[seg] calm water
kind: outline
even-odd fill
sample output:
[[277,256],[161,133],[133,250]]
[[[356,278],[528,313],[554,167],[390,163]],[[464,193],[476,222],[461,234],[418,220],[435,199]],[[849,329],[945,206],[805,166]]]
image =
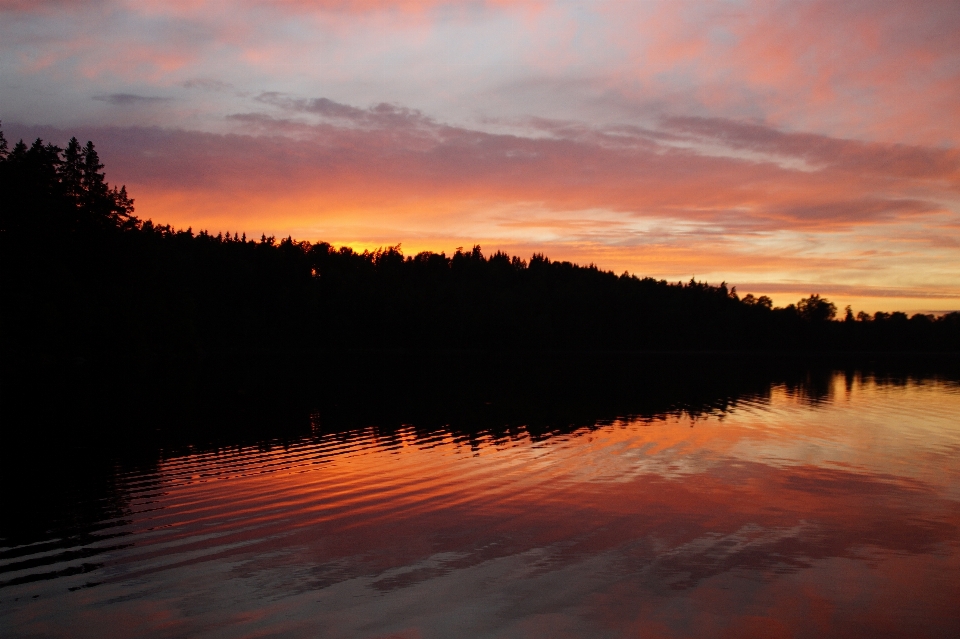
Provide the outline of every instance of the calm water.
[[742,637],[905,636],[960,637],[960,385],[932,379],[885,383],[866,377],[837,374],[814,393],[777,384],[702,411],[675,410],[532,434],[520,425],[493,433],[402,427],[326,432],[322,413],[313,430],[298,439],[193,452],[161,452],[147,463],[116,463],[95,478],[60,482],[55,492],[16,516],[37,521],[7,526],[0,553],[0,633],[4,636],[139,637]]

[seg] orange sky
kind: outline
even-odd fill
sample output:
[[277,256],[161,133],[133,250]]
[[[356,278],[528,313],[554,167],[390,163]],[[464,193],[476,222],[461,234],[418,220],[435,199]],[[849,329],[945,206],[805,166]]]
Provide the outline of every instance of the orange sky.
[[200,229],[286,235],[365,248],[402,243],[405,253],[476,245],[528,255],[533,252],[657,278],[725,280],[740,291],[769,294],[781,305],[815,291],[856,310],[960,310],[960,6],[951,1],[895,2],[571,2],[201,1],[0,1],[0,113],[8,138],[39,137],[62,144],[73,134],[98,144],[110,182],[127,184],[141,217]]

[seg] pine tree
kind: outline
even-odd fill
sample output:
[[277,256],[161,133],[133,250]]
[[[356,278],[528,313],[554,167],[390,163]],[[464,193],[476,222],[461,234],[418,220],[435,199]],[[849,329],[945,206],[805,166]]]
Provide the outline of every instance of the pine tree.
[[67,196],[75,199],[79,205],[84,193],[84,188],[82,183],[84,171],[84,163],[83,150],[75,136],[69,142],[64,152],[64,157],[60,171],[61,181]]
[[108,189],[105,180],[105,175],[99,171],[105,167],[100,162],[99,158],[92,141],[88,141],[82,152],[83,160],[81,183],[89,204],[94,205],[103,202],[108,193]]
[[119,190],[115,186],[110,193],[113,205],[110,217],[115,224],[121,228],[137,228],[140,223],[138,219],[133,216],[134,208],[134,201],[128,195],[124,184]]

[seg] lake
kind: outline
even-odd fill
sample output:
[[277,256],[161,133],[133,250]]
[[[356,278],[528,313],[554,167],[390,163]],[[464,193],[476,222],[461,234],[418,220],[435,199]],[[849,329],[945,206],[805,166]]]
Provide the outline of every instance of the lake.
[[[536,395],[510,403],[495,393],[470,405],[483,414],[464,427],[424,408],[430,418],[361,410],[351,405],[321,406],[294,433],[191,442],[188,436],[130,453],[119,450],[88,461],[88,453],[61,451],[48,463],[42,436],[28,454],[36,474],[20,485],[7,485],[0,548],[0,635],[7,637],[834,637],[960,637],[960,386],[955,378],[933,374],[890,376],[864,370],[836,370],[749,382],[741,388],[666,397],[656,385],[634,403],[603,399],[582,410],[549,411],[562,397]],[[418,401],[430,401],[431,389],[421,390]],[[540,402],[529,414],[519,405]]]

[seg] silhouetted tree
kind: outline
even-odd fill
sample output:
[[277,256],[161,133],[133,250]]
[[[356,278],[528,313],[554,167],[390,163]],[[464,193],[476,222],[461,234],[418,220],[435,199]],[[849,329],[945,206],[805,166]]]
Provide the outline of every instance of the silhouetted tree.
[[695,280],[674,283],[555,260],[536,252],[527,260],[498,251],[486,257],[479,245],[447,254],[426,252],[405,256],[400,245],[365,252],[261,235],[260,241],[248,241],[245,233],[210,234],[137,219],[127,189],[109,186],[95,145],[71,139],[64,150],[38,139],[30,147],[21,140],[10,149],[0,132],[0,232],[4,273],[0,333],[7,361],[40,361],[44,357],[98,357],[105,353],[136,353],[139,358],[184,356],[199,361],[216,354],[244,352],[320,352],[451,349],[605,351],[674,350],[946,350],[960,348],[960,313],[940,317],[860,312],[853,323],[852,308],[836,323],[836,305],[815,294],[785,308],[774,308],[769,296],[738,295],[736,289]]
[[64,157],[61,169],[61,180],[66,195],[74,200],[78,206],[82,204],[81,199],[84,193],[83,179],[85,166],[85,160],[83,151],[76,137],[72,137],[64,151]]
[[836,315],[836,306],[832,303],[816,294],[812,294],[811,296],[800,300],[797,305],[797,312],[802,319],[809,322],[822,322],[833,319]]

